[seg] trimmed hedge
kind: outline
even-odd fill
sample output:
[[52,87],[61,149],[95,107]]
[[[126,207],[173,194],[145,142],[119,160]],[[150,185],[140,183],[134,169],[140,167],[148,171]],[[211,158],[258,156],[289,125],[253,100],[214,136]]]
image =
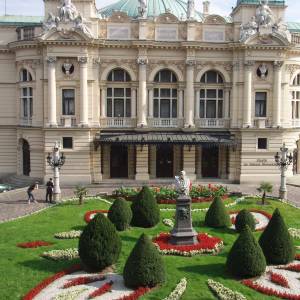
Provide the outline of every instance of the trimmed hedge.
[[223,202],[219,196],[216,196],[213,201],[208,210],[205,217],[205,224],[206,226],[215,228],[228,227],[232,224],[231,223],[230,217],[226,210],[225,206]]
[[266,258],[267,263],[277,265],[286,264],[294,260],[295,253],[295,249],[293,244],[293,240],[291,236],[288,231],[287,227],[278,209],[276,209],[273,214],[271,220],[262,234],[259,240],[260,245],[263,251]]
[[255,221],[254,217],[248,210],[244,209],[240,211],[236,217],[235,223],[235,227],[238,232],[241,232],[243,228],[247,225],[248,225],[251,231],[255,231],[256,224]]
[[157,203],[149,187],[144,186],[135,199],[132,204],[131,207],[133,215],[131,223],[134,226],[138,227],[149,228],[157,225],[160,220],[160,211]]
[[228,255],[226,265],[227,271],[233,275],[237,277],[244,278],[249,278],[259,276],[265,272],[266,266],[266,261],[262,250],[260,246],[256,240],[248,225],[246,225],[241,232],[238,238],[233,245]]
[[115,225],[117,230],[119,231],[123,231],[127,229],[128,229],[129,226],[132,219],[132,213],[131,209],[129,205],[124,199],[120,198],[119,198],[114,201],[114,202],[110,208],[108,213],[108,217],[111,222]]
[[147,287],[154,287],[161,283],[165,282],[166,274],[164,264],[162,258],[150,239],[144,234],[142,234],[133,249],[128,258],[124,268],[123,274],[125,285],[130,288]]
[[119,256],[121,249],[121,240],[117,232],[115,226],[101,213],[96,215],[84,229],[80,237],[79,241],[79,245],[78,249],[81,262],[85,270],[89,272],[96,272],[100,271],[116,262]]

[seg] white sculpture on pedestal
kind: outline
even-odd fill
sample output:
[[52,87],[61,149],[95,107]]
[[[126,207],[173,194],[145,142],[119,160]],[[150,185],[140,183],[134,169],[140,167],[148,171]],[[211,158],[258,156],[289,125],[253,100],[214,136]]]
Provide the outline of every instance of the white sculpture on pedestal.
[[179,194],[180,195],[184,195],[189,196],[190,188],[190,183],[191,185],[190,179],[186,176],[186,172],[185,171],[181,171],[179,176],[175,176],[175,183],[176,189]]
[[265,28],[272,28],[272,27],[275,23],[275,18],[272,11],[269,7],[268,4],[268,0],[261,0],[260,3],[260,4],[256,11],[256,20],[259,26],[261,26]]
[[59,7],[59,14],[60,20],[64,22],[71,21],[75,20],[78,14],[78,12],[75,6],[72,2],[71,0],[63,0],[62,3],[61,7]]
[[195,17],[195,4],[194,0],[188,0],[187,5],[187,19],[189,20],[193,20]]
[[145,19],[147,16],[147,1],[145,0],[138,0],[139,4],[138,8],[139,16],[140,18]]
[[241,25],[240,38],[241,41],[243,41],[247,39],[251,36],[257,33],[258,27],[258,25],[256,21],[256,17],[254,15],[249,22],[243,25]]

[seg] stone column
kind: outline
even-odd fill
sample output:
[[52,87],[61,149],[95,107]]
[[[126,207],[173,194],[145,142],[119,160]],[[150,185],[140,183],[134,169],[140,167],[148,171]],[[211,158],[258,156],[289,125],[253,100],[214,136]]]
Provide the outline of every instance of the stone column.
[[136,118],[136,98],[137,92],[135,88],[134,88],[130,91],[132,91],[131,100],[131,116],[132,118]]
[[192,128],[195,126],[194,123],[194,71],[195,61],[191,60],[187,60],[186,63],[186,85],[185,106],[185,118],[184,127],[188,128]]
[[57,102],[56,95],[56,57],[47,57],[48,67],[48,126],[52,127],[56,127],[57,126],[56,107]]
[[179,90],[178,101],[178,118],[182,119],[184,114],[183,115],[184,110],[183,103],[184,105],[183,101],[184,103],[184,92],[181,88],[181,90]]
[[247,128],[252,126],[252,70],[254,63],[253,61],[246,61],[245,63],[244,78],[244,96],[243,117],[243,127]]
[[184,146],[183,153],[183,170],[185,170],[188,177],[193,181],[197,180],[196,179],[196,160],[195,162],[196,155],[196,151],[195,146],[191,146],[193,145],[189,146]]
[[195,114],[195,118],[198,119],[199,119],[200,107],[200,90],[197,90],[196,93],[196,103],[195,108],[196,106]]
[[281,106],[282,96],[282,68],[283,62],[279,61],[275,61],[274,64],[274,80],[273,87],[274,85],[273,94],[273,100],[274,98],[273,107],[273,127],[276,127],[281,126],[281,110],[282,104]]
[[232,92],[231,99],[232,97],[231,114],[231,127],[238,127],[239,111],[239,105],[238,88],[237,84],[239,76],[240,62],[235,62],[233,65],[232,87]]
[[103,87],[101,89],[101,118],[106,118],[106,89],[107,88]]
[[137,146],[136,147],[136,174],[135,179],[138,180],[149,180],[150,175],[149,177],[148,157],[148,145],[142,145],[144,146],[139,145]]
[[148,92],[149,102],[149,118],[153,118],[153,88],[150,88]]
[[137,108],[138,106],[137,121],[137,127],[147,127],[147,85],[146,87],[147,79],[147,66],[148,60],[145,58],[138,58],[137,62],[139,65],[139,96],[138,103]]
[[196,156],[197,162],[196,161],[197,168],[196,173],[198,178],[202,178],[202,146],[200,145],[201,146],[197,146]]
[[230,90],[229,88],[225,88],[224,93],[224,110],[223,114],[225,119],[229,119],[230,117]]
[[87,61],[88,63],[88,58],[86,57],[78,57],[78,61],[80,65],[80,126],[84,127],[88,126],[88,110],[89,106],[88,99],[88,66]]

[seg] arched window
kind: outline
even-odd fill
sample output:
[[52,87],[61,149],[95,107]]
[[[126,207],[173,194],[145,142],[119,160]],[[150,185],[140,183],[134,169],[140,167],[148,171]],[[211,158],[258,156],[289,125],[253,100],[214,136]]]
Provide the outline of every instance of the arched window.
[[300,126],[300,77],[300,73],[296,75],[293,81],[291,89],[292,113],[292,118],[293,120],[297,120],[298,123],[299,121],[299,124],[297,124],[297,127]]
[[118,68],[113,70],[109,73],[107,80],[108,82],[107,95],[107,117],[122,118],[127,117],[131,117],[131,89],[130,84],[128,84],[131,80],[130,75],[123,69]]
[[157,73],[154,79],[155,84],[154,88],[153,109],[154,118],[166,118],[164,119],[173,118],[177,118],[177,78],[175,74],[171,71],[167,69],[163,69]]
[[28,70],[24,68],[20,70],[20,80],[21,86],[20,84],[21,90],[20,89],[21,107],[21,118],[24,125],[29,125],[31,121],[33,113],[33,89],[30,83],[32,80],[32,76]]
[[200,90],[200,99],[198,99],[199,103],[199,118],[213,119],[220,118],[224,118],[224,81],[222,76],[218,72],[214,71],[208,71],[202,76],[200,81],[203,87]]
[[27,69],[21,69],[20,74],[20,81],[23,82],[27,82],[32,81],[32,77],[30,73]]

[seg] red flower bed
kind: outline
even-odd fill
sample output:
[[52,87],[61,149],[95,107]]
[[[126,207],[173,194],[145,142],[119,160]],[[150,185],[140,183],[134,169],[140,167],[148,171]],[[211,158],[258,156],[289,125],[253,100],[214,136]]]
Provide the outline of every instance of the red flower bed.
[[282,275],[271,272],[268,274],[270,274],[270,278],[271,282],[272,282],[283,287],[288,288],[289,288],[288,280],[283,276]]
[[91,221],[91,217],[93,214],[102,213],[104,214],[109,212],[107,211],[109,210],[92,210],[94,211],[89,211],[85,213],[84,218],[85,222],[88,223]]
[[196,254],[217,252],[223,244],[222,240],[218,238],[209,236],[209,235],[201,233],[197,235],[198,244],[194,245],[173,245],[169,243],[171,235],[168,233],[162,233],[152,240],[157,246],[162,253],[167,254],[171,254],[184,255],[187,253]]
[[137,299],[145,294],[151,290],[150,288],[145,287],[141,287],[139,288],[129,295],[118,299],[116,300],[137,300]]
[[289,271],[297,272],[300,272],[300,264],[293,264],[289,265],[282,268]]
[[286,292],[281,292],[274,290],[274,289],[262,286],[256,283],[251,280],[243,280],[242,283],[250,288],[269,296],[275,296],[283,299],[294,300],[300,300],[300,295],[293,295]]
[[89,299],[93,299],[94,298],[102,295],[112,290],[111,289],[111,288],[113,284],[113,281],[109,281],[111,282],[106,283],[89,295]]
[[17,244],[17,247],[24,248],[37,248],[39,247],[52,245],[53,244],[48,242],[37,240],[39,241],[35,241],[22,243]]
[[101,281],[105,280],[105,276],[97,275],[99,276],[86,277],[82,277],[76,278],[72,280],[71,279],[68,283],[64,284],[63,288],[68,288],[74,286],[85,284],[92,283],[97,281]]
[[24,296],[23,296],[22,300],[31,300],[40,293],[43,289],[56,280],[64,276],[80,270],[82,269],[81,265],[74,265],[74,266],[55,274],[52,276],[47,278],[35,287]]
[[295,256],[295,260],[300,260],[300,254],[296,254]]
[[[192,203],[201,203],[212,202],[214,198],[212,197],[200,197],[198,198],[192,198]],[[160,199],[156,201],[158,202],[156,203],[161,204],[176,204],[176,200],[174,199]],[[228,195],[226,195],[222,197],[222,200],[224,200],[228,199]]]

